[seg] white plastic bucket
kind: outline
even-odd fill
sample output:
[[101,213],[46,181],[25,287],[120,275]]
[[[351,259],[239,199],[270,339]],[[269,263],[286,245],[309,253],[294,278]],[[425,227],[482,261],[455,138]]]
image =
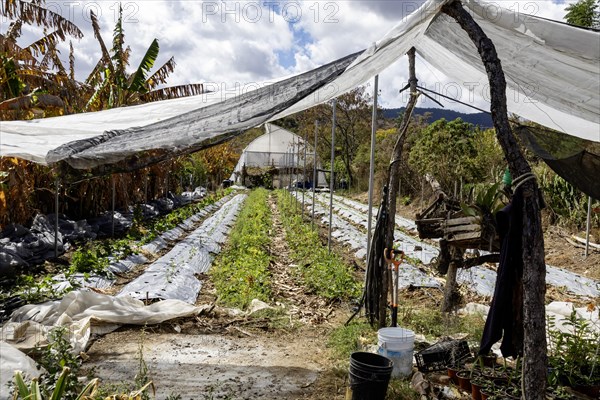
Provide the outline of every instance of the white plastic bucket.
[[415,335],[413,331],[398,327],[381,328],[378,332],[378,353],[393,360],[393,365],[392,378],[408,377],[412,372],[413,359],[414,341]]

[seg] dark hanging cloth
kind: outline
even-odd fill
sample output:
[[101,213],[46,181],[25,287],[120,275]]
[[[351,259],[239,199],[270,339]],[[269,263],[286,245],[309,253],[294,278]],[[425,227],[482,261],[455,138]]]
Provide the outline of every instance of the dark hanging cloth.
[[487,354],[491,349],[492,345],[502,338],[501,353],[505,357],[522,355],[523,343],[523,287],[522,283],[523,271],[522,244],[522,222],[523,202],[522,189],[518,187],[513,196],[510,204],[496,214],[497,227],[501,242],[500,259],[493,298],[484,329],[480,346],[480,354]]

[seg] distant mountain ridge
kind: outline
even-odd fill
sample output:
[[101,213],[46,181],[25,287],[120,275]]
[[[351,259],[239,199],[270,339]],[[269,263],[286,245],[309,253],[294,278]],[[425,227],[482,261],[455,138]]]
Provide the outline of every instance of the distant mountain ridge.
[[[433,122],[444,117],[447,121],[451,121],[460,118],[464,121],[483,128],[489,128],[493,127],[491,115],[482,112],[470,114],[463,113],[451,110],[436,108],[415,108],[413,115],[423,115],[426,113],[432,113],[428,121]],[[401,108],[383,109],[383,116],[388,119],[393,119],[397,118],[399,114],[406,109],[403,107]]]

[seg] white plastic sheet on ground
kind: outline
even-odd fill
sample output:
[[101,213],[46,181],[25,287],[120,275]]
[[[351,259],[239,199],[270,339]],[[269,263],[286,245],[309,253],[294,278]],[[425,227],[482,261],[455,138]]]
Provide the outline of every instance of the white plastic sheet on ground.
[[[367,229],[367,215],[364,204],[334,195],[334,202],[333,206],[334,214],[332,221],[333,231],[332,236],[337,239],[350,245],[355,251],[358,258],[366,258],[366,234],[363,234],[346,221],[350,221]],[[560,287],[573,294],[593,298],[600,297],[600,282],[585,277],[567,270],[547,265],[547,272],[546,279],[548,285]],[[459,269],[457,276],[457,282],[464,285],[479,295],[491,297],[494,292],[497,272],[484,266],[476,266],[468,269]],[[394,234],[397,246],[411,257],[417,258],[426,264],[439,254],[438,248],[406,234],[401,231],[396,230]],[[322,216],[323,225],[328,225],[328,216],[329,194],[317,194],[316,214]],[[400,220],[403,227],[411,227],[410,220],[404,221]],[[312,201],[312,196],[305,196],[305,201]],[[398,216],[395,223],[400,226]],[[375,227],[375,215],[372,226]]]
[[[174,242],[184,235],[188,231],[192,229],[195,224],[207,215],[218,209],[224,204],[232,198],[231,194],[220,199],[216,202],[205,207],[195,214],[183,221],[175,227],[163,233],[150,242],[140,247],[142,252],[153,253],[158,253],[168,246],[168,244]],[[53,284],[53,290],[59,293],[68,289],[72,286],[70,282],[75,282],[81,287],[87,287],[99,289],[109,289],[114,283],[114,279],[96,275],[88,276],[81,274],[76,274],[72,276],[67,280],[64,274],[60,274],[53,277],[55,284]],[[115,260],[110,263],[107,269],[112,273],[124,273],[139,265],[145,264],[148,260],[143,254],[133,254],[121,260]]]
[[[563,332],[572,332],[572,326],[566,323],[574,309],[576,317],[588,321],[591,331],[600,332],[600,326],[599,309],[597,308],[590,310],[586,307],[575,307],[575,304],[570,302],[561,302],[555,301],[545,306],[546,312],[546,316],[554,319],[554,329]],[[469,303],[459,310],[459,314],[479,314],[486,318],[491,306],[475,303]],[[499,349],[499,342],[497,345]]]
[[140,299],[178,299],[193,304],[196,300],[202,284],[196,276],[209,270],[213,260],[213,255],[220,252],[220,245],[225,242],[227,235],[246,196],[245,194],[238,194],[226,203],[216,212],[208,218],[192,233],[173,247],[170,251],[149,266],[144,273],[126,285],[120,292],[118,296],[130,296]]
[[0,341],[0,400],[10,399],[10,393],[9,382],[12,382],[15,370],[21,370],[25,376],[33,378],[34,377],[38,377],[44,371],[37,368],[35,361],[19,350],[10,344],[4,341]]
[[197,315],[207,307],[197,307],[178,300],[164,300],[147,306],[141,301],[128,296],[116,297],[101,294],[88,289],[68,293],[62,300],[33,305],[24,306],[15,311],[11,320],[4,325],[0,332],[0,363],[2,367],[2,394],[8,390],[5,384],[7,375],[11,377],[15,369],[30,369],[31,365],[27,359],[11,350],[5,351],[5,342],[22,351],[28,351],[47,343],[46,334],[55,326],[66,326],[69,330],[69,337],[75,353],[84,351],[92,334],[105,334],[124,324],[141,325],[162,323],[167,320],[183,317]]
[[[163,149],[174,154],[199,148],[203,142],[228,134],[235,135],[246,129],[281,118],[325,102],[365,82],[388,67],[414,46],[418,54],[455,81],[461,90],[476,91],[483,98],[489,97],[487,76],[477,51],[465,32],[449,17],[441,13],[441,8],[450,0],[427,0],[415,12],[403,19],[380,40],[359,55],[351,55],[311,71],[266,86],[259,84],[235,86],[239,95],[227,98],[230,93],[215,92],[199,96],[84,114],[80,114],[30,121],[3,122],[0,126],[0,155],[21,157],[40,163],[66,161],[76,168],[87,168],[116,162],[144,150]],[[505,4],[478,0],[464,0],[463,4],[494,43],[506,75],[508,111],[553,129],[600,143],[600,83],[598,76],[600,53],[600,33],[511,11],[500,6]]]
[[139,325],[160,323],[170,319],[198,314],[202,309],[179,300],[164,300],[147,306],[141,301],[128,296],[115,297],[98,293],[90,289],[69,292],[62,300],[23,306],[15,311],[11,319],[2,327],[0,339],[8,342],[17,348],[23,350],[29,350],[35,348],[39,344],[47,343],[45,335],[53,326],[68,326],[71,332],[70,336],[75,352],[84,351],[91,333],[104,333],[115,329],[122,324],[128,324]]
[[[332,236],[337,240],[350,246],[354,250],[356,250],[355,257],[365,259],[366,257],[366,233],[363,233],[335,213],[332,217]],[[440,282],[434,278],[426,274],[410,263],[402,263],[399,270],[399,288],[416,287],[441,287]],[[315,214],[323,217],[321,222],[325,225],[329,224],[328,210],[323,203],[328,195],[320,195],[317,199],[315,206]],[[428,253],[421,250],[416,250],[414,244],[406,242],[405,249],[406,254],[414,258],[424,257],[428,259]],[[305,196],[305,202],[308,198],[308,204],[312,205],[312,197],[310,196]],[[357,224],[361,222],[360,218],[355,218]],[[297,198],[301,198],[301,193],[296,193]],[[394,233],[399,235],[399,232]],[[336,199],[336,206],[338,204]]]

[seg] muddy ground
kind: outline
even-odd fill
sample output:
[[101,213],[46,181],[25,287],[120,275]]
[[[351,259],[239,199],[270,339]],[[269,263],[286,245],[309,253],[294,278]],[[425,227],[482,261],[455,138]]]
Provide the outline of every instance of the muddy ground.
[[[306,290],[295,276],[275,202],[273,196],[270,203],[274,218],[271,272],[273,276],[273,309],[262,310],[252,315],[231,313],[217,307],[210,313],[191,319],[176,320],[157,326],[142,328],[126,327],[96,340],[86,354],[90,359],[83,365],[107,383],[116,384],[133,381],[140,372],[140,360],[144,359],[148,372],[148,377],[154,382],[157,400],[171,398],[208,400],[217,399],[309,399],[320,400],[345,398],[346,372],[337,365],[327,346],[327,338],[333,329],[343,324],[352,312],[352,306],[347,304],[329,304]],[[595,279],[600,279],[600,252],[595,252],[584,262],[581,251],[564,240],[567,231],[553,228],[546,231],[547,263],[561,266]],[[205,276],[204,284],[197,304],[215,304],[216,295],[209,278]],[[434,308],[441,295],[436,289],[419,289],[425,303]],[[398,214],[414,219],[415,208],[401,207]],[[549,293],[560,300],[561,294]],[[469,298],[462,301],[478,300]]]

